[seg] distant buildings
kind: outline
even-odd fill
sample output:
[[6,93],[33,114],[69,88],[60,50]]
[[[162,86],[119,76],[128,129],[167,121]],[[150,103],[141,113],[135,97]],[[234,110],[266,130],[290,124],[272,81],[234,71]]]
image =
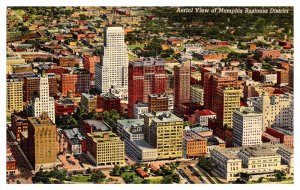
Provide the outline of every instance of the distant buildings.
[[124,31],[122,27],[106,27],[105,30],[104,54],[100,64],[96,64],[95,75],[95,84],[97,89],[103,94],[108,93],[112,87],[116,89],[119,93],[120,98],[125,98],[128,94],[128,60],[127,47],[124,40]]
[[215,113],[208,109],[205,109],[201,110],[197,110],[194,112],[195,114],[196,119],[197,123],[201,126],[208,126],[208,120],[211,119],[216,119],[216,113]]
[[263,58],[268,58],[275,59],[279,57],[280,57],[281,53],[280,54],[280,50],[268,49],[261,49],[263,50],[258,50],[258,55],[259,53],[260,58],[265,59]]
[[160,94],[162,95],[151,94],[150,93],[148,98],[149,100],[149,110],[147,111],[152,112],[165,111],[169,111],[170,107],[169,104],[170,100],[169,102],[170,97],[166,95]]
[[111,132],[95,132],[93,133],[88,133],[87,136],[87,154],[88,156],[96,166],[107,166],[122,165],[125,163],[124,148],[124,142],[115,134]]
[[259,179],[261,177],[268,178],[276,176],[274,170],[283,170],[290,174],[294,173],[294,154],[293,149],[281,144],[274,145],[268,144],[259,145],[248,147],[241,147],[220,149],[216,149],[211,151],[211,158],[214,165],[214,171],[218,174],[223,178],[230,182],[234,181],[240,177],[240,172],[246,173],[250,175],[250,179],[255,180]]
[[110,126],[101,120],[84,120],[83,123],[83,130],[85,134],[99,132],[104,132],[111,131],[111,130]]
[[94,80],[95,76],[95,65],[98,63],[100,63],[100,56],[84,55],[83,58],[83,63],[84,69],[88,71],[90,74],[90,76],[91,80]]
[[23,82],[21,79],[15,78],[17,79],[7,79],[6,82],[6,94],[7,92],[6,101],[6,113],[8,114],[12,114],[15,110],[16,112],[23,111]]
[[72,115],[70,114],[74,113],[75,109],[75,103],[70,99],[66,98],[64,99],[60,99],[55,101],[55,114],[58,115]]
[[236,146],[251,146],[258,145],[262,143],[262,131],[263,127],[262,123],[263,117],[261,113],[255,112],[253,107],[243,107],[238,110],[234,111],[232,116],[233,120],[233,145]]

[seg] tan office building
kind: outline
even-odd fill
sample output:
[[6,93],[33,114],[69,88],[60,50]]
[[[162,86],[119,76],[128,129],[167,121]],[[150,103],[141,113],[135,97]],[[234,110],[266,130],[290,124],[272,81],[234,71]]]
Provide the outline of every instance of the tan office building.
[[120,138],[119,136],[112,132],[96,132],[92,133],[88,133],[87,136],[87,154],[88,156],[93,162],[96,166],[112,166],[117,164],[122,165],[125,163],[124,152],[124,143]]
[[23,110],[23,82],[21,79],[15,78],[17,79],[7,79],[6,85],[7,89],[6,108],[6,112],[7,114],[11,114],[15,111],[17,111],[18,112]]
[[157,112],[153,113],[149,113],[145,114],[145,121],[144,132],[145,140],[152,146],[157,149],[157,155],[158,155],[157,159],[169,159],[178,158],[182,157],[182,153],[183,129],[183,120],[170,112]]
[[47,113],[43,112],[40,117],[29,117],[28,120],[29,124],[28,125],[28,129],[27,152],[27,156],[35,170],[39,170],[39,168],[53,168],[57,162],[57,154],[58,152],[56,140],[56,125],[52,122]]

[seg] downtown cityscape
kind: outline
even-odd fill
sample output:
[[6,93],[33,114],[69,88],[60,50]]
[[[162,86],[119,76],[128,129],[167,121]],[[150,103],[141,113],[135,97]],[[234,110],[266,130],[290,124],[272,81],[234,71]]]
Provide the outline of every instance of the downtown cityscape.
[[254,7],[250,8],[234,7],[129,7],[71,6],[67,7],[7,7],[6,14],[6,184],[234,184],[254,184],[258,183],[293,184],[294,180],[294,18],[293,7]]

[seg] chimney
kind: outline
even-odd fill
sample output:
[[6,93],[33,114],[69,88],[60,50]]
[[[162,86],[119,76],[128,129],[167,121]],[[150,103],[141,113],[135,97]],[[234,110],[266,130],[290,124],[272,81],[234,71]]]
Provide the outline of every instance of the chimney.
[[103,136],[103,140],[109,140],[109,133],[104,133]]

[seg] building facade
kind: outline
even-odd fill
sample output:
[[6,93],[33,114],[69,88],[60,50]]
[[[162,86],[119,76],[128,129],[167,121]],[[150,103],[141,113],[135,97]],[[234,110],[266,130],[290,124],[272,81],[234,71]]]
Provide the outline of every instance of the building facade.
[[109,92],[112,87],[118,90],[120,98],[126,98],[128,95],[128,60],[127,47],[124,40],[125,37],[123,27],[106,27],[104,32],[105,36],[103,60],[102,58],[100,64],[96,64],[95,75],[95,81],[96,89],[100,91],[100,92],[104,94]]
[[182,104],[186,103],[190,103],[190,63],[191,62],[187,61],[178,66],[174,66],[174,113],[178,115],[183,115],[182,112]]
[[128,115],[131,119],[133,116],[133,106],[138,102],[142,101],[148,103],[149,99],[148,94],[163,94],[166,89],[166,82],[167,78],[164,67],[164,63],[162,59],[150,58],[145,58],[142,60],[129,63],[128,79],[129,83],[128,90]]
[[66,96],[68,92],[68,91],[72,91],[76,94],[85,93],[89,92],[90,88],[90,73],[87,71],[82,69],[78,69],[70,73],[67,73],[61,74],[60,85],[60,89],[63,96]]
[[29,123],[28,128],[27,153],[27,157],[30,162],[36,171],[40,168],[50,168],[54,167],[57,162],[57,155],[58,151],[56,143],[56,126],[48,116],[46,112],[44,112],[38,117],[29,117],[28,119]]
[[113,166],[118,164],[122,166],[125,162],[124,147],[124,142],[115,134],[111,132],[95,132],[93,133],[88,133],[87,136],[87,155],[93,162],[96,166]]
[[34,117],[38,117],[44,112],[46,112],[53,123],[55,123],[55,101],[53,97],[50,97],[49,89],[49,85],[48,74],[43,73],[40,77],[39,90],[39,97],[33,99],[32,103],[29,110]]
[[263,117],[261,113],[255,112],[253,107],[244,107],[233,112],[233,145],[236,146],[251,146],[258,145],[262,143],[262,132],[263,128],[262,121]]
[[21,79],[15,78],[17,79],[7,79],[6,84],[6,90],[7,94],[6,99],[6,112],[7,114],[11,114],[15,111],[18,112],[23,110],[23,82]]

